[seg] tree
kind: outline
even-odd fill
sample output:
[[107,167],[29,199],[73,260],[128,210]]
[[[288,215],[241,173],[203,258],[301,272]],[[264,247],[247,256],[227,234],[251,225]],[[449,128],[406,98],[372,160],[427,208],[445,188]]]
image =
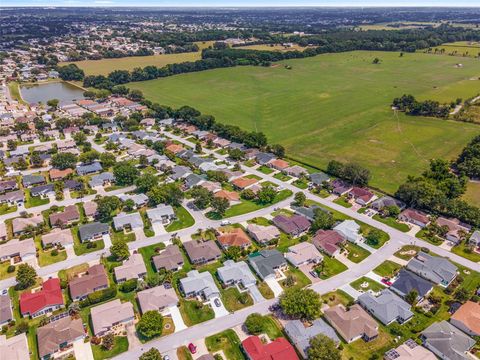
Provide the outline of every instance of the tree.
[[99,159],[104,169],[107,169],[111,167],[116,163],[116,159],[115,155],[109,152],[104,152],[99,155]]
[[138,190],[142,193],[146,193],[156,186],[157,186],[159,182],[159,178],[153,174],[147,173],[140,176],[136,179],[135,184],[136,185]]
[[36,168],[44,166],[43,165],[43,161],[41,158],[39,153],[35,151],[34,151],[30,157],[30,162],[32,166]]
[[161,354],[158,349],[157,349],[153,347],[151,349],[144,353],[139,357],[139,360],[162,360],[162,358]]
[[249,334],[254,335],[258,335],[264,332],[264,328],[265,320],[264,316],[258,313],[253,313],[248,316],[247,317],[244,324]]
[[413,305],[416,301],[418,297],[419,294],[417,290],[416,289],[412,289],[405,297],[405,299],[409,304]]
[[195,152],[198,154],[202,153],[202,147],[200,143],[198,141],[195,145]]
[[323,230],[331,229],[334,225],[335,221],[332,214],[331,213],[320,208],[316,208],[314,211],[314,218],[312,223],[311,228],[312,231]]
[[121,162],[114,166],[113,170],[113,174],[115,178],[117,184],[123,186],[130,185],[134,184],[135,181],[139,175],[139,172],[137,168],[129,162],[125,161]]
[[361,186],[367,186],[371,176],[369,170],[355,163],[349,163],[344,166],[343,173],[343,178],[349,181],[354,185]]
[[321,302],[319,294],[311,289],[303,289],[289,288],[280,296],[279,303],[282,310],[286,315],[308,320],[312,320],[319,317],[321,313]]
[[161,186],[157,186],[151,189],[147,194],[151,202],[155,205],[159,204],[164,203],[174,206],[180,206],[185,194],[183,192],[177,185],[173,183],[170,184],[166,184]]
[[91,150],[80,154],[79,159],[80,162],[85,163],[91,163],[98,159],[99,159],[100,154],[98,151],[94,150]]
[[225,251],[226,257],[235,261],[239,260],[242,256],[242,251],[240,247],[238,246],[229,246]]
[[213,198],[213,193],[207,189],[203,187],[199,186],[194,186],[191,191],[191,194],[194,200],[193,202],[196,207],[201,210],[206,209],[210,204]]
[[277,190],[273,187],[268,185],[269,186],[264,186],[257,194],[258,201],[262,204],[266,204],[273,203],[277,194]]
[[62,66],[58,68],[59,76],[62,80],[71,81],[82,81],[85,75],[83,70],[79,68],[76,64],[70,64],[68,65]]
[[238,161],[243,160],[245,156],[245,153],[239,149],[235,148],[234,149],[230,149],[228,153],[229,153],[229,157],[233,160]]
[[335,342],[330,338],[323,334],[320,334],[310,339],[309,344],[310,345],[307,351],[308,359],[311,360],[341,360],[341,353],[339,349],[337,349]]
[[372,62],[374,64],[378,64],[382,61],[377,57],[375,57]]
[[154,337],[162,335],[163,325],[163,318],[161,314],[157,311],[152,310],[150,311],[146,311],[142,316],[140,320],[137,325],[137,332],[145,338],[150,339]]
[[383,209],[384,215],[395,218],[400,214],[400,209],[398,206],[394,205],[390,205],[390,206],[385,207],[384,211]]
[[215,196],[211,202],[211,206],[214,212],[215,212],[221,216],[223,216],[230,205],[228,200],[224,198],[216,197]]
[[52,166],[57,169],[64,170],[68,168],[74,168],[77,162],[77,156],[74,154],[66,152],[62,152],[53,155],[51,161]]
[[11,139],[7,140],[7,149],[10,151],[15,150],[17,147],[17,142],[14,140]]
[[125,240],[118,240],[113,242],[111,247],[110,248],[110,252],[113,257],[117,260],[123,260],[129,258],[130,254],[128,246]]
[[246,189],[242,191],[241,194],[240,194],[243,199],[247,200],[251,200],[255,199],[256,195],[252,189]]
[[105,196],[96,200],[97,204],[97,219],[102,222],[108,222],[112,220],[112,213],[116,210],[121,206],[121,201],[118,197],[114,196]]
[[34,285],[36,280],[37,274],[34,268],[31,266],[27,264],[20,264],[17,269],[16,279],[17,285],[17,289],[22,290]]
[[101,347],[105,349],[105,350],[109,350],[113,348],[114,342],[114,337],[113,333],[107,333],[102,339]]
[[380,229],[373,228],[375,229],[371,229],[366,236],[366,243],[371,246],[376,246],[381,242],[383,235],[382,231],[378,230]]
[[87,142],[87,137],[83,131],[79,131],[74,134],[73,135],[73,139],[78,146],[85,144],[86,140]]
[[295,205],[301,207],[302,207],[305,205],[306,197],[304,193],[300,191],[301,192],[297,192],[294,197]]
[[47,101],[47,105],[52,108],[56,109],[58,107],[59,101],[58,99],[51,99]]

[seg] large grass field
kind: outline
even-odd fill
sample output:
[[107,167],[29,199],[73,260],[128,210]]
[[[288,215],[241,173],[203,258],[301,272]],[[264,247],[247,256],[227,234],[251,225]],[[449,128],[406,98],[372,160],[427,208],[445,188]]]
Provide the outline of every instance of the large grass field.
[[[432,47],[430,51],[432,53],[447,55],[455,56],[474,57],[480,57],[480,42],[459,41],[459,42],[448,43],[444,44],[434,47]],[[429,50],[427,49],[422,51],[430,52]]]
[[[479,125],[419,117],[395,116],[389,107],[392,99],[405,93],[411,93],[421,99],[433,98],[445,102],[459,98],[468,98],[480,91],[480,81],[468,79],[480,76],[480,61],[469,58],[462,59],[463,68],[456,68],[457,58],[419,53],[399,55],[399,53],[358,51],[338,54],[326,54],[310,58],[284,61],[293,67],[289,70],[282,67],[240,67],[219,69],[130,84],[131,88],[139,89],[151,100],[171,106],[191,105],[205,113],[214,115],[218,121],[238,125],[245,129],[263,131],[272,143],[282,143],[290,157],[323,168],[333,159],[359,162],[373,171],[372,185],[393,193],[409,174],[419,174],[427,165],[431,158],[453,159],[468,141],[480,132]],[[381,65],[371,64],[375,57],[381,58]]]

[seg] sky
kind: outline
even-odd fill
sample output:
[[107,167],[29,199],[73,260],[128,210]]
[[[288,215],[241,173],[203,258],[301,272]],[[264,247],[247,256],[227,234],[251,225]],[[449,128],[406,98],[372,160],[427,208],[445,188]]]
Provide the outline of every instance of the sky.
[[0,7],[7,6],[65,6],[82,7],[89,6],[106,7],[117,6],[138,7],[142,6],[175,7],[251,7],[268,6],[272,7],[281,6],[328,6],[332,7],[339,6],[390,6],[408,6],[471,7],[480,7],[480,0],[372,0],[268,0],[139,0],[135,1],[127,0],[0,0]]

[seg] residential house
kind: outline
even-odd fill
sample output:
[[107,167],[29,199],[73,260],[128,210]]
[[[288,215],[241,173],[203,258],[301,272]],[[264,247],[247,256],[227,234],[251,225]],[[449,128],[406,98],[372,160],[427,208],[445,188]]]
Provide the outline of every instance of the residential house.
[[156,208],[146,210],[147,216],[152,224],[158,223],[163,225],[167,225],[168,224],[175,219],[176,219],[176,216],[174,210],[172,206],[163,204],[159,204]]
[[55,195],[54,185],[52,184],[44,184],[46,185],[41,185],[33,187],[30,190],[30,194],[32,197],[36,197],[47,198]]
[[22,183],[25,188],[29,188],[35,185],[37,185],[44,184],[46,181],[44,176],[40,175],[24,175],[22,178]]
[[259,152],[255,157],[256,162],[260,165],[265,165],[267,164],[276,158],[275,155],[274,155],[270,153]]
[[98,264],[90,267],[86,273],[74,278],[69,281],[69,287],[70,295],[73,300],[81,300],[85,299],[88,295],[96,291],[108,288],[109,285],[108,278],[103,265],[102,264]]
[[8,324],[13,318],[12,305],[10,297],[8,294],[4,294],[6,295],[0,295],[0,326],[3,326]]
[[148,311],[157,311],[161,312],[165,309],[177,306],[179,301],[178,297],[173,287],[167,287],[160,285],[146,290],[141,291],[137,293],[137,297],[141,312],[144,313]]
[[14,263],[35,259],[36,255],[36,248],[33,239],[28,239],[22,240],[14,239],[0,245],[0,261],[2,262],[7,260],[12,259]]
[[96,202],[92,201],[88,201],[88,202],[83,203],[83,206],[85,214],[88,220],[93,220],[97,214],[97,208],[98,206]]
[[289,163],[281,159],[275,159],[275,158],[271,160],[266,164],[267,166],[277,170],[282,171],[289,167],[290,165]]
[[0,335],[0,352],[5,359],[12,360],[21,360],[30,359],[30,352],[28,346],[28,342],[27,337],[25,333],[18,334],[7,339],[6,335]]
[[348,310],[342,305],[340,304],[329,308],[324,311],[324,315],[326,319],[335,329],[340,336],[348,343],[350,343],[361,338],[367,342],[375,339],[378,335],[378,325],[374,319],[358,304],[352,305]]
[[186,297],[195,297],[199,296],[207,300],[211,300],[220,296],[220,292],[216,285],[211,273],[207,271],[200,273],[196,270],[192,270],[187,273],[187,277],[180,279],[180,286],[182,290]]
[[140,208],[144,206],[148,203],[149,199],[145,194],[141,193],[139,194],[135,194],[131,195],[127,194],[122,194],[118,196],[122,202],[124,202],[128,200],[132,200],[135,204],[135,208]]
[[123,212],[121,212],[113,218],[113,226],[116,231],[129,230],[143,229],[144,225],[141,215],[137,212],[128,214]]
[[102,167],[100,163],[101,162],[94,162],[90,164],[87,164],[77,165],[76,170],[79,175],[82,176],[93,174],[102,171]]
[[119,298],[91,308],[91,313],[92,331],[95,336],[102,336],[110,332],[113,327],[121,324],[125,325],[132,324],[135,318],[135,316],[132,303],[129,301],[122,303]]
[[183,255],[178,246],[173,244],[170,244],[158,255],[152,257],[152,261],[157,271],[164,269],[168,271],[176,271],[183,267],[184,261]]
[[183,184],[184,189],[190,189],[198,185],[202,184],[205,180],[206,179],[202,176],[193,173],[188,175],[187,175],[184,180],[184,186]]
[[413,290],[417,291],[418,295],[417,297],[417,301],[421,301],[425,297],[432,291],[433,285],[430,281],[426,280],[412,272],[404,269],[401,269],[397,275],[396,279],[393,283],[390,288],[392,290],[402,297],[404,298]]
[[184,148],[183,146],[178,144],[173,143],[169,145],[164,149],[174,154],[176,154],[184,150]]
[[114,268],[114,272],[117,283],[121,283],[131,279],[140,279],[144,277],[147,272],[146,267],[144,263],[142,255],[138,253],[133,253],[128,259],[124,261],[122,265]]
[[214,192],[214,197],[217,198],[222,198],[226,199],[229,203],[230,206],[241,203],[240,202],[240,196],[237,192],[233,191],[224,190],[221,190]]
[[252,244],[250,239],[242,228],[228,227],[224,227],[217,230],[217,240],[220,245],[223,249],[227,249],[232,246],[236,246],[242,248],[248,248]]
[[222,255],[221,251],[213,240],[205,241],[192,240],[184,243],[183,244],[186,252],[191,262],[196,265],[200,265],[215,261],[219,259]]
[[21,190],[17,190],[15,191],[7,192],[7,193],[0,195],[0,203],[5,203],[11,206],[16,205],[23,205],[25,198],[24,192]]
[[313,186],[318,187],[322,187],[325,182],[329,182],[330,181],[330,177],[326,174],[322,172],[315,172],[317,173],[310,174],[310,180]]
[[437,360],[437,358],[434,354],[411,339],[408,339],[405,343],[397,347],[398,348],[388,350],[384,355],[384,360]]
[[467,301],[454,313],[450,319],[450,323],[467,334],[471,336],[480,336],[480,304],[472,301]]
[[250,187],[258,182],[258,180],[254,178],[243,177],[239,177],[239,178],[234,179],[231,183],[237,188],[240,190],[243,190]]
[[344,221],[334,227],[333,230],[338,232],[339,233],[347,240],[353,243],[357,243],[362,241],[361,229],[359,224],[353,220],[344,220]]
[[71,229],[60,229],[56,228],[58,229],[54,229],[49,233],[42,235],[41,240],[43,247],[52,246],[57,246],[59,245],[63,247],[69,247],[73,246],[74,241]]
[[75,180],[65,180],[64,183],[64,188],[65,190],[74,191],[79,191],[83,190],[84,186],[83,182],[82,182]]
[[388,196],[384,196],[380,198],[373,201],[370,205],[371,208],[375,210],[380,212],[384,210],[385,208],[394,206],[402,210],[405,208],[405,203],[392,197]]
[[403,300],[388,289],[384,289],[378,296],[374,296],[371,292],[366,292],[360,295],[357,299],[360,305],[383,324],[388,325],[396,321],[400,324],[403,324],[411,319],[414,315],[410,308],[412,306]]
[[44,219],[42,215],[41,214],[26,218],[21,217],[12,219],[12,231],[14,236],[18,236],[23,234],[28,227],[33,227],[35,228],[44,223]]
[[460,243],[468,234],[471,230],[471,226],[467,224],[463,223],[459,220],[455,218],[449,219],[443,217],[439,217],[436,221],[437,225],[442,227],[446,227],[448,230],[445,235],[445,239],[456,244]]
[[276,359],[283,360],[299,360],[294,348],[285,338],[281,337],[274,340],[264,345],[258,336],[251,336],[242,341],[242,348],[248,360],[272,360]]
[[285,215],[276,215],[272,220],[273,224],[281,230],[286,233],[292,236],[298,236],[308,230],[311,226],[311,222],[306,218],[302,216],[298,215],[287,216]]
[[78,318],[74,319],[68,316],[49,323],[36,329],[37,340],[38,344],[38,351],[40,359],[50,359],[56,357],[65,356],[74,352],[73,343],[78,340],[83,339],[86,335],[83,324],[82,319]]
[[352,186],[344,181],[340,179],[336,179],[331,182],[332,190],[333,193],[339,196],[342,196],[348,193],[352,188]]
[[339,232],[332,230],[318,230],[313,238],[312,242],[317,248],[319,250],[325,253],[331,257],[334,257],[340,254],[341,249],[341,245],[345,244],[345,237]]
[[280,236],[280,232],[277,227],[273,226],[274,225],[263,226],[251,223],[253,224],[248,224],[247,228],[247,232],[258,242],[262,244],[265,244],[279,237]]
[[446,321],[444,319],[443,321],[434,323],[431,325],[421,333],[421,338],[424,346],[436,355],[443,360],[463,360],[472,359],[467,354],[476,343],[475,341],[460,330]]
[[478,248],[480,248],[480,232],[479,230],[475,230],[468,240],[469,245],[473,246],[478,252]]
[[193,172],[191,170],[189,167],[183,166],[175,166],[174,168],[173,166],[172,172],[169,176],[171,180],[175,181],[186,177]]
[[109,235],[109,228],[108,224],[97,222],[90,223],[83,225],[79,226],[79,236],[81,242],[90,241],[95,241],[103,239],[103,236]]
[[421,227],[422,228],[427,226],[430,222],[430,220],[427,214],[423,212],[417,210],[411,209],[405,209],[399,214],[398,219],[401,221],[413,224]]
[[104,187],[109,186],[116,181],[113,174],[109,172],[105,172],[92,176],[89,181],[89,185],[91,188]]
[[288,251],[285,255],[285,258],[294,266],[298,268],[303,265],[310,264],[319,264],[323,259],[323,257],[317,249],[312,243],[306,242],[301,242],[301,243],[288,247]]
[[63,170],[55,169],[51,169],[49,172],[49,176],[52,182],[53,181],[61,180],[63,179],[74,173],[74,170],[69,168]]
[[20,295],[19,303],[20,307],[20,312],[22,316],[29,316],[33,318],[49,313],[64,307],[64,304],[62,292],[60,285],[60,280],[57,278],[51,278],[44,282],[41,290],[34,292],[25,292]]
[[351,198],[355,200],[355,202],[362,206],[366,206],[376,198],[375,194],[366,188],[354,187],[349,191],[348,196]]
[[320,318],[313,321],[310,326],[306,326],[299,320],[291,320],[286,323],[284,329],[289,339],[294,345],[303,358],[307,358],[308,349],[310,346],[310,340],[320,334],[332,339],[337,346],[341,342],[335,331],[330,325]]
[[8,180],[0,182],[0,193],[4,193],[10,191],[15,190],[18,188],[18,184],[16,180]]
[[255,271],[259,277],[263,280],[267,278],[276,278],[277,272],[282,271],[288,269],[288,264],[282,253],[277,250],[273,249],[274,250],[262,250],[258,252],[250,254],[248,257],[248,261],[250,265]]
[[246,262],[242,261],[235,262],[232,260],[226,260],[223,266],[217,269],[217,273],[220,280],[223,284],[227,285],[231,285],[238,284],[245,288],[247,288],[256,284],[256,279],[255,277],[249,268]]
[[290,207],[294,210],[295,214],[302,216],[306,218],[310,221],[314,221],[317,210],[320,210],[327,213],[331,213],[330,212],[323,208],[316,205],[315,205],[307,207],[303,206],[303,207],[292,206]]
[[62,212],[54,213],[49,214],[49,220],[52,227],[64,227],[70,225],[76,222],[80,221],[80,214],[76,205],[70,205],[66,206]]
[[428,280],[436,284],[446,287],[456,278],[458,272],[458,268],[448,260],[444,258],[436,256],[433,256],[423,252],[419,252],[416,256],[409,261],[406,267],[407,269]]
[[288,175],[299,178],[303,176],[308,174],[308,171],[304,168],[298,165],[293,165],[283,170],[283,172],[287,174]]

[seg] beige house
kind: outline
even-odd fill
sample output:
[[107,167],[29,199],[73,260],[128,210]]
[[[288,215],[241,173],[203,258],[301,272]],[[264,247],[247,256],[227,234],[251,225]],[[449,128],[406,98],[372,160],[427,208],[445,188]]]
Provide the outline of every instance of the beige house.
[[125,260],[122,265],[114,268],[115,280],[119,283],[132,279],[138,279],[142,278],[146,275],[147,271],[141,254],[135,253],[128,258],[130,259]]
[[370,341],[374,339],[378,336],[378,325],[374,319],[358,304],[352,305],[348,311],[344,306],[340,304],[325,310],[324,314],[326,319],[335,329],[347,343],[350,343],[361,338],[365,341]]
[[167,288],[162,285],[145,290],[141,291],[137,293],[138,301],[142,313],[149,311],[161,311],[169,307],[178,305],[178,298],[175,291],[172,287]]
[[114,326],[132,324],[135,317],[132,303],[130,302],[121,303],[120,299],[117,299],[91,308],[91,313],[92,329],[95,336],[102,336],[111,331]]
[[29,351],[27,338],[25,333],[24,333],[6,339],[6,335],[0,335],[0,354],[2,354],[2,360],[5,355],[5,359],[12,360],[21,360],[30,359],[30,355]]

